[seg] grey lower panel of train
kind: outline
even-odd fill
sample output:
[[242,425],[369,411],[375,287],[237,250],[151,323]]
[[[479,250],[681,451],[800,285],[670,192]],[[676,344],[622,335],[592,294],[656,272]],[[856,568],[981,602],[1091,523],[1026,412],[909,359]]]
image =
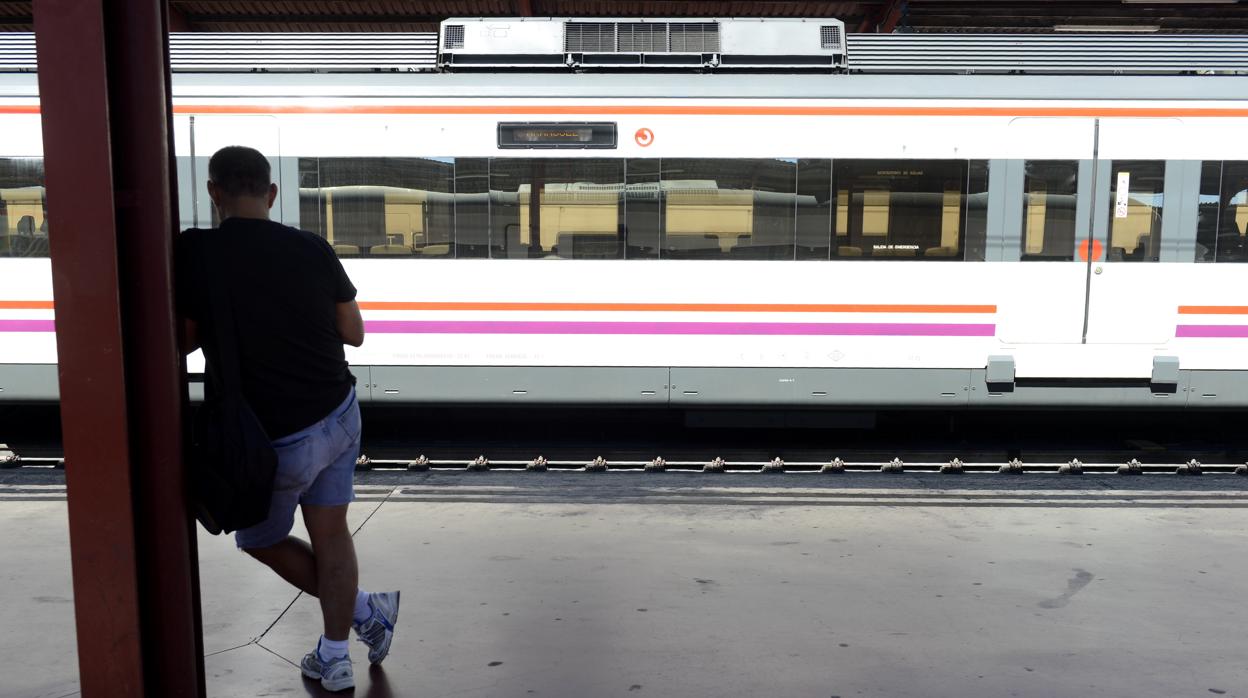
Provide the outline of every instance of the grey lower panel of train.
[[[58,372],[55,364],[0,364],[0,404],[9,403],[38,403],[55,402],[59,400]],[[189,394],[192,400],[201,401],[203,397],[203,387],[202,380],[192,378],[189,385]]]
[[669,369],[664,367],[617,368],[613,367],[430,367],[375,366],[370,369],[372,399],[376,402],[461,403],[518,405],[528,404],[667,405],[669,398]]
[[59,398],[57,366],[48,364],[0,364],[0,403],[11,402],[40,402],[55,401]]
[[[355,366],[361,400],[380,404],[569,405],[699,408],[782,407],[847,409],[924,408],[974,409],[985,408],[1248,408],[1248,371],[1177,371],[1177,382],[1161,384],[1139,381],[1019,380],[1009,383],[988,383],[987,369],[736,368],[588,367]],[[58,399],[56,366],[0,364],[0,403],[52,402]],[[203,382],[193,379],[189,387],[192,400],[202,399]]]
[[988,383],[985,369],[716,368],[538,367],[426,367],[374,366],[369,369],[372,402],[431,404],[546,405],[568,404],[672,407],[686,409],[706,407],[785,407],[846,409],[863,408],[1140,408],[1236,408],[1248,406],[1248,371],[1178,371],[1177,381],[1159,385],[1148,381],[1030,381],[1024,378],[1009,384]]

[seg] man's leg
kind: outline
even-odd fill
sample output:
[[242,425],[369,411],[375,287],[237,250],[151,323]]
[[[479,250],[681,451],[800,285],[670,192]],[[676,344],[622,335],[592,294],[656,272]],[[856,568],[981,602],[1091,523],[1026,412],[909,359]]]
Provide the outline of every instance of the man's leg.
[[358,569],[354,545],[346,517],[348,505],[328,506],[316,506],[304,504],[302,509],[315,561],[316,595],[320,600],[324,621],[324,636],[331,641],[346,640],[352,624],[358,588]]
[[319,596],[317,564],[313,549],[307,542],[292,536],[288,536],[274,545],[262,548],[244,549],[249,555],[268,566],[289,583],[304,592],[315,597]]

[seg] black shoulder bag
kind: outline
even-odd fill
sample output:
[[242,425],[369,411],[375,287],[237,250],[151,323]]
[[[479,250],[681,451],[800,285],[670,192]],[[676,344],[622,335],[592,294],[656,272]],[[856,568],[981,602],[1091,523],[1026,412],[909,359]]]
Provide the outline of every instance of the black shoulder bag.
[[[214,535],[256,525],[268,518],[278,458],[263,427],[243,396],[235,321],[229,282],[227,278],[214,285],[210,296],[213,348],[216,355],[214,395],[207,399],[196,413],[192,426],[191,473],[196,516],[205,529]],[[209,268],[228,276],[229,265],[221,251],[223,240],[207,240]]]

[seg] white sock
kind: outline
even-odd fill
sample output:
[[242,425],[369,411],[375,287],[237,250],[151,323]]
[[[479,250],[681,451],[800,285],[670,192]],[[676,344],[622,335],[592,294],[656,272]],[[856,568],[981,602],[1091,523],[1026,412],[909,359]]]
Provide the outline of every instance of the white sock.
[[348,639],[337,641],[331,640],[322,635],[318,644],[318,655],[321,661],[329,661],[336,658],[348,656]]
[[353,619],[356,624],[362,623],[372,616],[372,610],[369,604],[369,593],[358,588],[353,615]]

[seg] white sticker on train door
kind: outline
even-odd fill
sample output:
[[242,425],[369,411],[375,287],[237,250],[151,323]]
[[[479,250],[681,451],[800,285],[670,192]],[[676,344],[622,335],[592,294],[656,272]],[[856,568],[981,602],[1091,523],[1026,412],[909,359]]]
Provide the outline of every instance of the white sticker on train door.
[[1130,178],[1129,172],[1119,172],[1117,178],[1115,217],[1120,219],[1128,217],[1129,190]]

